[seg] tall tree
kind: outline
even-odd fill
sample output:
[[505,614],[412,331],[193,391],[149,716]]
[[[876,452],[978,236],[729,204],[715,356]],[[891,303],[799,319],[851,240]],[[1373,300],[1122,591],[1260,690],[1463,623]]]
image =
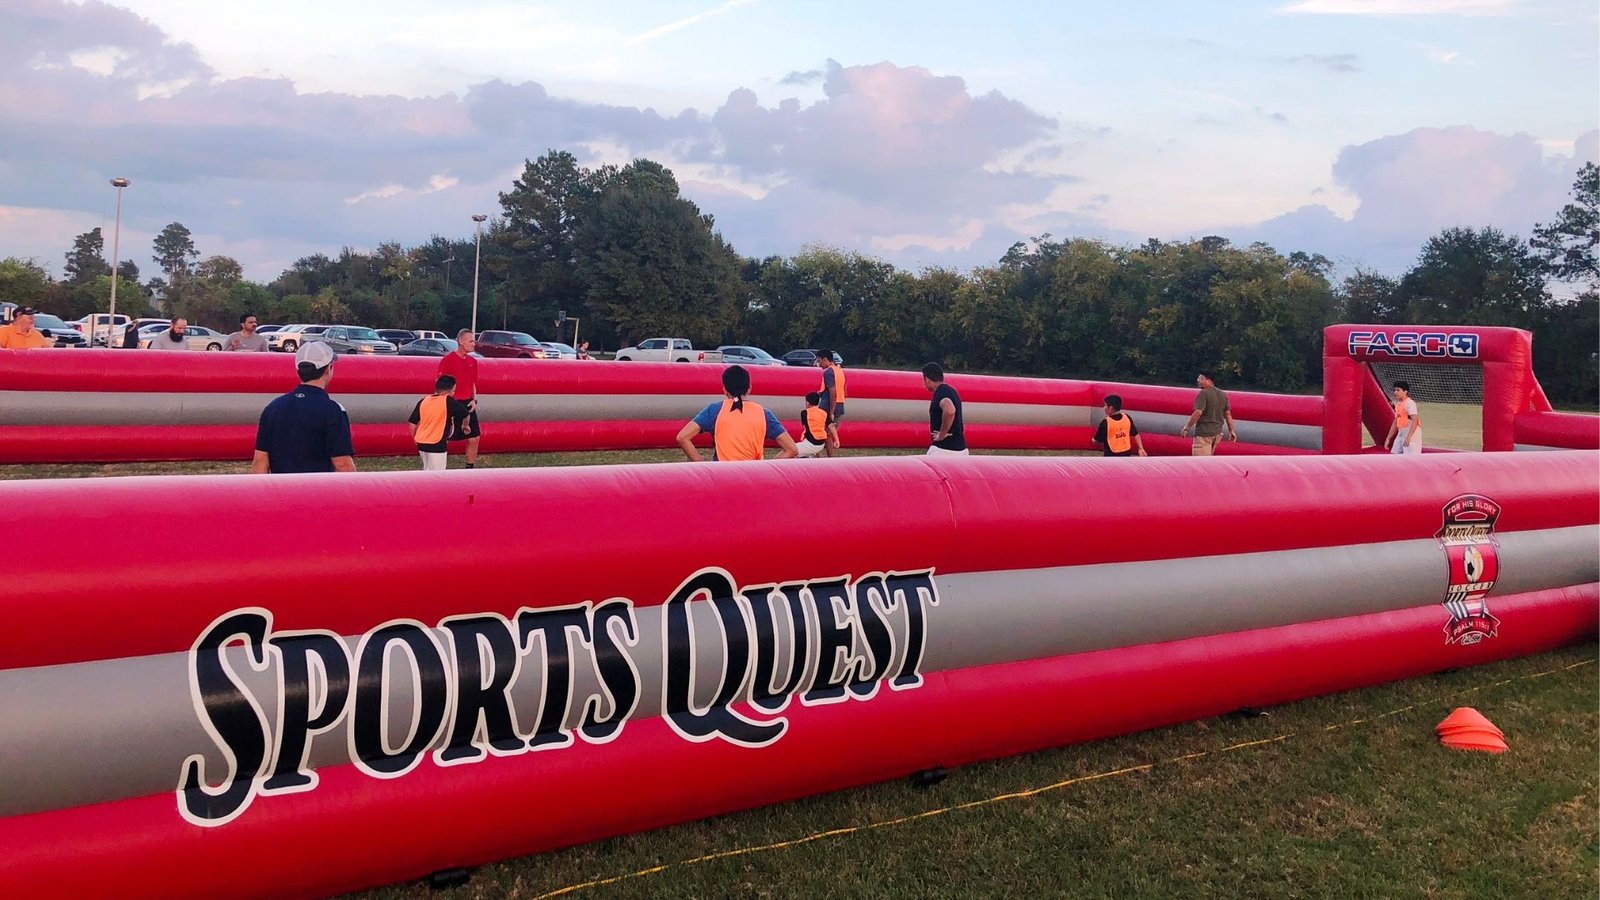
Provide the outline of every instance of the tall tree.
[[109,275],[111,271],[110,265],[106,262],[103,236],[100,228],[96,227],[91,230],[78,235],[73,240],[72,249],[67,253],[64,271],[65,279],[68,284],[76,286],[85,284],[102,275]]
[[589,308],[620,331],[624,340],[671,334],[713,344],[719,341],[734,317],[740,291],[738,257],[714,230],[712,217],[702,214],[695,204],[679,196],[678,186],[670,170],[648,160],[638,160],[617,172],[602,172],[603,185],[583,207],[577,224],[578,272],[587,285]]
[[1584,165],[1577,176],[1571,191],[1574,202],[1566,205],[1559,211],[1554,221],[1536,227],[1529,243],[1554,279],[1582,284],[1585,295],[1600,295],[1600,259],[1597,255],[1597,248],[1600,244],[1600,167],[1591,162]]
[[1521,240],[1491,227],[1481,229],[1449,228],[1432,237],[1424,246],[1417,265],[1401,279],[1400,290],[1408,321],[1415,324],[1470,324],[1536,328],[1549,301],[1542,264]]
[[498,195],[504,218],[487,236],[503,256],[506,297],[541,312],[558,309],[579,310],[584,291],[577,270],[575,232],[579,207],[594,193],[593,173],[580,167],[572,153],[553,150],[528,163],[510,191]]
[[188,228],[177,222],[168,224],[153,241],[154,258],[166,276],[162,284],[164,299],[171,300],[179,299],[185,282],[191,274],[192,261],[200,256]]

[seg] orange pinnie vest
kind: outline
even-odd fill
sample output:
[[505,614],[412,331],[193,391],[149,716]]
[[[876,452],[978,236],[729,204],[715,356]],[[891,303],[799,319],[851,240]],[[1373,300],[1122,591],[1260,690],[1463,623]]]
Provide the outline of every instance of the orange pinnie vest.
[[766,437],[766,414],[763,406],[748,400],[743,401],[742,410],[733,410],[734,400],[725,399],[719,412],[713,432],[713,442],[718,462],[763,460]]
[[1105,418],[1107,449],[1113,453],[1125,453],[1132,447],[1131,432],[1131,418],[1123,413],[1119,419],[1109,417]]
[[1406,401],[1403,400],[1395,402],[1394,406],[1396,426],[1402,436],[1409,426],[1410,418],[1406,410]]
[[826,425],[828,416],[827,412],[819,407],[807,407],[803,412],[802,421],[804,436],[813,443],[824,443],[827,439],[827,429]]
[[[832,399],[833,404],[838,405],[844,404],[846,399],[846,379],[842,367],[836,364],[832,364],[827,369],[834,374],[834,387],[835,395]],[[827,393],[827,381],[824,372],[824,376],[819,387],[819,393]]]

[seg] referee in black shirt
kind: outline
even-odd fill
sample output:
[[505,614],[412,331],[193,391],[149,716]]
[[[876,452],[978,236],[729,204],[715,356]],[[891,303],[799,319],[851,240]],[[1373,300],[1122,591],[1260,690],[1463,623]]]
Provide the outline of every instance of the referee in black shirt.
[[260,418],[251,473],[355,472],[355,467],[349,418],[344,408],[326,393],[336,355],[325,342],[312,342],[301,345],[296,354],[296,367],[301,383],[298,388],[275,399],[265,407]]

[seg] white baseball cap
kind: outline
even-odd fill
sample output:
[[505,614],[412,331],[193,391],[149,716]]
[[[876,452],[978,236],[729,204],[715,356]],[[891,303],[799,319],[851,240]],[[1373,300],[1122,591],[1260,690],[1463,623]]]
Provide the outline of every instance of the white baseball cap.
[[327,366],[335,361],[336,355],[329,345],[323,342],[318,341],[306,343],[300,346],[296,352],[295,358],[297,366],[307,364],[319,369]]

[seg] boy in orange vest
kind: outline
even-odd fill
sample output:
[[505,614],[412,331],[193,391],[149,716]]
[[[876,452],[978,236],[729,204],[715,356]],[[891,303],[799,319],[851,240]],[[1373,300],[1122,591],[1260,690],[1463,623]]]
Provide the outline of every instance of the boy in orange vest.
[[1394,420],[1385,442],[1385,447],[1391,450],[1392,454],[1414,455],[1422,453],[1422,437],[1420,417],[1416,401],[1409,397],[1409,382],[1398,379],[1394,384],[1393,394],[1394,402]]
[[805,396],[806,406],[803,410],[800,423],[802,439],[796,443],[799,458],[814,458],[824,453],[828,448],[831,438],[832,419],[828,412],[820,406],[822,398],[820,392],[811,392]]
[[439,375],[436,380],[434,393],[418,401],[408,419],[411,435],[416,444],[423,470],[443,470],[447,468],[448,454],[447,441],[455,434],[470,415],[470,408],[452,396],[457,383],[452,375]]
[[1104,417],[1093,438],[1093,442],[1102,446],[1104,457],[1126,457],[1136,455],[1142,457],[1147,456],[1139,431],[1130,416],[1122,412],[1123,401],[1119,394],[1106,395],[1103,407]]

